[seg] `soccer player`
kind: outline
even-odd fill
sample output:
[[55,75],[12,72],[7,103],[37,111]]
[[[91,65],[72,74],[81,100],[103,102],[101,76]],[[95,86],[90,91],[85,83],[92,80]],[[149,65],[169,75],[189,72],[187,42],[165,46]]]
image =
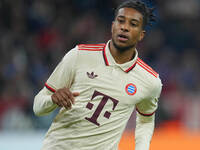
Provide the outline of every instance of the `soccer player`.
[[58,107],[61,107],[59,112],[53,121],[44,139],[42,150],[117,150],[120,139],[128,121],[134,109],[137,109],[137,114],[135,134],[135,141],[136,145],[135,150],[148,150],[153,132],[154,126],[155,111],[157,107],[162,85],[158,74],[138,57],[138,52],[136,48],[137,43],[142,40],[145,34],[144,27],[149,24],[153,18],[152,10],[143,3],[139,1],[126,1],[116,9],[115,18],[112,24],[112,38],[105,44],[82,44],[78,45],[67,53],[50,76],[45,84],[45,87],[35,96],[33,109],[36,115],[40,116],[48,114],[53,111]]

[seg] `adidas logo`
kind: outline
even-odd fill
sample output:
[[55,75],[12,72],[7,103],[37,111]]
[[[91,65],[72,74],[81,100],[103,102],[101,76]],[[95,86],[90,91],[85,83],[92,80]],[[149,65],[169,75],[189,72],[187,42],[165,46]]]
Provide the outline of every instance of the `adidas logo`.
[[94,79],[94,78],[99,76],[97,75],[95,75],[94,72],[88,73],[90,72],[87,72],[87,76],[92,79]]

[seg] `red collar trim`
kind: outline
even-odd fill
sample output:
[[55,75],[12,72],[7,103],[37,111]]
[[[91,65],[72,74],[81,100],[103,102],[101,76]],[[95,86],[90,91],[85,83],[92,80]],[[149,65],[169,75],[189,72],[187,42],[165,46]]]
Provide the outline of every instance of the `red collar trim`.
[[108,66],[109,66],[108,60],[106,54],[105,50],[106,46],[106,44],[103,49],[103,55],[104,61],[107,67]]
[[[109,66],[109,64],[106,54],[106,48],[105,50],[106,46],[107,45],[105,45],[102,52],[103,52],[103,56],[104,60],[106,66]],[[133,65],[123,72],[129,73],[127,72],[129,72],[136,66],[137,60]]]
[[[104,47],[102,52],[104,60],[106,66],[109,66],[110,65],[108,61],[108,59],[106,55],[106,49],[107,43]],[[129,72],[136,66],[137,60],[136,61],[132,66],[125,70],[123,71],[127,73]]]
[[132,70],[135,66],[137,62],[137,60],[131,67],[124,71],[127,73]]

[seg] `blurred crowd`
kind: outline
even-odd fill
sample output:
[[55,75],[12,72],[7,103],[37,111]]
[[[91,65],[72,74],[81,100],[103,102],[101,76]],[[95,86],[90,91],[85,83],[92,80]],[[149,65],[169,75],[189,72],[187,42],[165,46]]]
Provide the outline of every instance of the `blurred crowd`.
[[[0,3],[0,130],[41,129],[46,129],[55,113],[45,117],[35,117],[32,110],[33,100],[36,93],[43,87],[45,82],[55,67],[65,54],[77,44],[82,43],[103,43],[110,39],[111,33],[111,26],[114,15],[114,10],[122,0],[1,0]],[[179,125],[184,126],[191,130],[200,130],[200,71],[199,66],[200,50],[200,0],[143,0],[151,7],[156,7],[155,13],[158,21],[150,29],[148,26],[145,39],[138,45],[139,56],[159,73],[163,83],[163,88],[157,112],[157,128],[167,121],[176,121]]]

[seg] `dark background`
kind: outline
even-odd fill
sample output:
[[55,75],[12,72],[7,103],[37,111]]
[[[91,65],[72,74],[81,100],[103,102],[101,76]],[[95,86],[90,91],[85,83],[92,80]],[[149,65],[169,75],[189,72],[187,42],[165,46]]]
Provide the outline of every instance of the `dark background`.
[[[16,131],[47,129],[55,113],[45,117],[35,117],[32,110],[33,99],[35,95],[43,86],[48,77],[55,67],[65,54],[77,44],[84,43],[103,43],[110,39],[111,33],[111,24],[113,20],[114,10],[122,0],[0,0],[0,131]],[[145,39],[138,45],[139,56],[159,73],[163,83],[163,88],[157,112],[156,127],[158,128],[167,123],[173,122],[177,125],[183,126],[189,130],[193,131],[200,130],[200,91],[200,68],[199,53],[200,43],[200,0],[143,0],[151,7],[156,7],[157,23],[154,24],[152,28],[147,28],[147,33]],[[134,127],[134,122],[132,118],[126,128],[129,129]]]

